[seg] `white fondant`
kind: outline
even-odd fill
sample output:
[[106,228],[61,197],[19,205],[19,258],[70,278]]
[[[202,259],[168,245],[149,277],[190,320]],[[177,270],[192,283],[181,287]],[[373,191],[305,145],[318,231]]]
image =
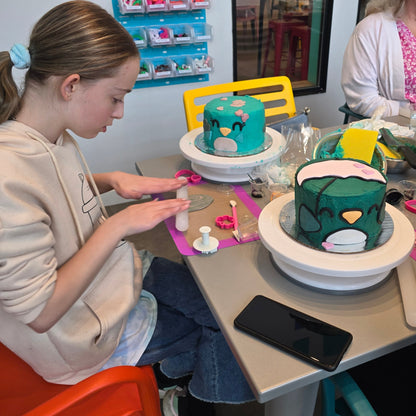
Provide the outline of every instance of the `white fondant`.
[[304,180],[315,178],[320,178],[329,176],[334,177],[346,178],[351,177],[359,177],[365,180],[372,181],[378,181],[382,183],[386,183],[386,180],[382,174],[376,169],[354,160],[332,159],[330,160],[323,160],[319,163],[313,163],[305,166],[298,172],[297,179],[298,184],[301,185]]
[[340,230],[335,232],[327,237],[326,242],[331,243],[335,245],[346,245],[364,243],[365,244],[367,237],[365,233],[359,230],[355,229],[346,229]]
[[237,151],[237,144],[234,140],[226,138],[227,137],[220,137],[215,140],[214,144],[214,148],[219,151],[233,151],[233,152]]
[[352,244],[334,245],[333,244],[331,248],[326,248],[326,251],[338,253],[359,253],[365,250],[365,243],[358,243],[356,244]]

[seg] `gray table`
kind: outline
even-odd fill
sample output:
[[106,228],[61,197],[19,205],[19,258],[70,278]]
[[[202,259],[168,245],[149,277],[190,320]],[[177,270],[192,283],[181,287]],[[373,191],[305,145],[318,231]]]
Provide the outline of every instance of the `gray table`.
[[[319,381],[334,374],[366,362],[416,342],[416,329],[408,326],[405,321],[399,285],[395,271],[379,287],[356,294],[330,294],[303,287],[281,275],[274,266],[269,253],[259,240],[220,250],[216,254],[191,256],[184,258],[220,326],[258,401],[266,404],[266,415],[308,416],[313,414]],[[256,294],[264,295],[349,331],[353,336],[353,341],[336,371],[332,373],[321,370],[234,329],[233,321],[237,314]],[[180,155],[136,162],[138,173],[148,176],[171,177],[180,169],[190,168],[190,164]],[[401,179],[397,175],[393,181]]]

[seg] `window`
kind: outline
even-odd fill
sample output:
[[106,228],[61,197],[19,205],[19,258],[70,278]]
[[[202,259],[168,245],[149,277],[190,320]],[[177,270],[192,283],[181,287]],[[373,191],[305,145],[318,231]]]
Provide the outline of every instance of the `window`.
[[357,23],[362,20],[365,16],[365,9],[369,0],[359,0],[358,12],[357,19]]
[[233,0],[234,66],[234,80],[240,80],[274,76],[279,75],[287,75],[291,80],[295,96],[323,92],[326,88],[328,57],[333,0]]

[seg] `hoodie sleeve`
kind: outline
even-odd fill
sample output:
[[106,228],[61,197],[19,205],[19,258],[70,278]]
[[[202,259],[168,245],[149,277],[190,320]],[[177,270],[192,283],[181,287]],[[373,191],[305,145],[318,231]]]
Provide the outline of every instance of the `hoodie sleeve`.
[[3,176],[0,182],[0,191],[3,195],[0,211],[0,305],[8,313],[14,315],[17,319],[26,324],[32,322],[39,314],[43,308],[48,298],[52,295],[56,278],[57,261],[55,257],[54,246],[55,241],[50,226],[50,220],[39,199],[34,192],[29,179],[27,184],[22,185],[12,179]]

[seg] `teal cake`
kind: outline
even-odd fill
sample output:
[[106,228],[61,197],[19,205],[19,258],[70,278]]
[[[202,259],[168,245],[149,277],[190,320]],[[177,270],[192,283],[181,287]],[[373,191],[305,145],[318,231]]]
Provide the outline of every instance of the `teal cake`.
[[300,166],[295,174],[295,211],[297,232],[304,237],[312,247],[337,252],[358,252],[373,248],[381,232],[382,223],[385,215],[385,200],[387,179],[385,175],[367,163],[353,159],[335,159],[319,160],[315,159]]
[[222,156],[245,156],[259,153],[268,148],[271,144],[271,139],[265,132],[266,128],[265,119],[265,110],[262,102],[250,96],[232,96],[216,98],[207,103],[204,108],[203,123],[203,133],[197,137],[195,144],[201,151]]

